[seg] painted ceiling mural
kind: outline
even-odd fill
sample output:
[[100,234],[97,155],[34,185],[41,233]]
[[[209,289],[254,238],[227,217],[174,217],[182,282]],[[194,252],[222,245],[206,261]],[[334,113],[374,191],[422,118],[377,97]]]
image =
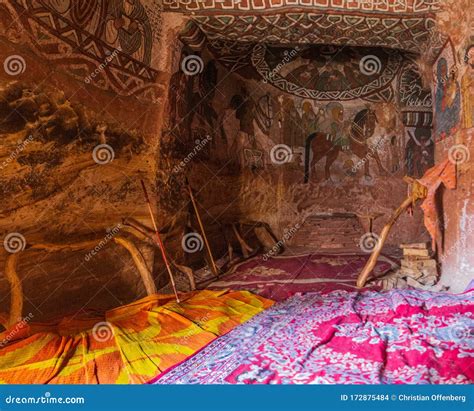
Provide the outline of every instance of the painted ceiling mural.
[[165,10],[187,12],[224,10],[229,11],[263,11],[269,9],[279,10],[289,8],[307,8],[325,10],[332,10],[336,11],[340,10],[369,12],[378,13],[423,13],[437,11],[440,9],[441,0],[375,0],[371,1],[357,0],[224,0],[163,0]]
[[[273,48],[258,43],[252,50],[251,61],[253,66],[265,81],[285,92],[299,97],[322,101],[363,99],[372,96],[370,100],[390,101],[393,96],[392,83],[402,66],[403,56],[400,52],[387,49],[357,48],[330,46],[309,46],[305,48],[291,49]],[[280,64],[289,60],[287,64]]]
[[372,1],[356,0],[191,0],[184,1],[172,0],[164,0],[163,11],[177,11],[190,14],[191,20],[198,26],[202,33],[193,33],[194,39],[202,42],[203,35],[218,48],[221,41],[226,49],[231,42],[260,43],[287,45],[306,44],[323,44],[386,47],[418,53],[427,52],[434,59],[441,49],[446,39],[438,33],[435,27],[436,13],[441,10],[441,0],[376,0]]
[[27,42],[43,57],[65,67],[69,73],[79,79],[87,82],[88,74],[95,72],[94,85],[106,90],[112,90],[121,95],[136,95],[155,102],[155,83],[157,76],[157,71],[153,69],[153,42],[159,34],[161,26],[161,1],[124,0],[0,0],[1,18],[13,23],[7,27],[7,37],[14,42]]
[[348,14],[336,14],[297,11],[281,14],[272,14],[234,15],[230,14],[222,15],[213,14],[207,15],[196,15],[191,18],[199,27],[209,40],[224,39],[245,42],[277,44],[324,44],[366,46],[380,46],[415,52],[432,48],[440,49],[442,45],[438,41],[435,34],[435,21],[433,17],[394,17],[390,15],[373,17],[369,14],[364,16]]
[[[348,177],[357,179],[364,186],[374,185],[376,176],[407,174],[420,177],[434,161],[433,142],[431,138],[432,106],[430,89],[424,86],[419,68],[409,54],[389,49],[330,46],[306,46],[295,48],[257,45],[252,46],[252,53],[236,72],[239,76],[230,75],[225,63],[206,51],[198,56],[205,61],[202,71],[193,76],[186,76],[180,68],[172,75],[169,103],[169,127],[166,132],[186,153],[192,150],[196,142],[206,141],[205,136],[214,136],[200,154],[220,167],[224,164],[229,165],[230,171],[247,170],[257,173],[275,165],[270,154],[275,146],[289,154],[292,178],[300,182],[339,182]],[[378,64],[367,65],[365,74],[361,69],[361,64],[368,55]],[[182,61],[192,55],[199,52],[183,49]],[[214,93],[217,83],[225,93]]]

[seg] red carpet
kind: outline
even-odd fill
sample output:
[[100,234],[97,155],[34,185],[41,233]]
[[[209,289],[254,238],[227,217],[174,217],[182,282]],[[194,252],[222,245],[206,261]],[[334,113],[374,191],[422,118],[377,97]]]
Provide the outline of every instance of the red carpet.
[[[299,292],[328,292],[336,290],[354,291],[357,277],[369,257],[369,254],[311,254],[294,256],[274,257],[265,261],[262,256],[255,257],[234,267],[232,271],[223,276],[220,280],[211,284],[208,288],[213,289],[220,289],[247,290],[273,300],[280,301]],[[374,271],[375,276],[380,276],[396,265],[395,260],[385,256],[380,256]]]

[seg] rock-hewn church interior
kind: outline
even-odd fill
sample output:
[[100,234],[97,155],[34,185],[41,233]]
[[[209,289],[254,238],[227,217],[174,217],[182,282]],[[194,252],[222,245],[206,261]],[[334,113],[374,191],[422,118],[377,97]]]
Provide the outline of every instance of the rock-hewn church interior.
[[467,384],[474,383],[474,167],[474,2],[463,0],[0,0],[0,383],[9,384]]

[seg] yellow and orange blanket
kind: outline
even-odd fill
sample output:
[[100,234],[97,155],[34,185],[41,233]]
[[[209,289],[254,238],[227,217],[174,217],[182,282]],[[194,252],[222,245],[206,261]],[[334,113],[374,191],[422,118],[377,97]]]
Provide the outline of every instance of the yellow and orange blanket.
[[109,311],[103,317],[67,318],[55,323],[45,324],[22,323],[0,334],[0,383],[15,384],[41,383],[78,384],[147,383],[166,369],[179,363],[215,339],[272,305],[272,301],[245,291],[213,291],[205,290],[183,294],[181,303],[177,304],[173,296],[157,294]]

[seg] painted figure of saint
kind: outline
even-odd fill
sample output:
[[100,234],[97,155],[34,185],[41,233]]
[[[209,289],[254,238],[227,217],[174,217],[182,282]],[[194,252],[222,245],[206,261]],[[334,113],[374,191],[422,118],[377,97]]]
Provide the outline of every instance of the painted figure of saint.
[[326,118],[322,121],[318,127],[320,132],[326,133],[332,141],[333,145],[337,146],[341,146],[343,149],[347,149],[349,146],[349,141],[348,137],[345,132],[344,113],[344,109],[341,103],[335,102],[330,102],[326,107]]
[[407,175],[417,178],[422,177],[427,169],[428,169],[434,165],[434,145],[431,136],[431,129],[420,127],[412,131],[408,130],[408,141],[406,147],[405,162]]
[[465,73],[462,78],[461,83],[462,95],[463,99],[462,106],[462,128],[470,128],[474,127],[474,45],[470,45],[466,51],[465,57],[465,61],[468,67]]
[[436,130],[436,134],[439,139],[442,139],[455,132],[459,126],[461,102],[460,89],[459,83],[456,79],[456,69],[449,69],[448,64],[445,58],[440,58],[437,67],[437,77],[436,104],[435,110],[436,116],[435,122]]
[[122,50],[123,52],[148,65],[151,63],[152,35],[152,29],[145,9],[139,0],[114,0],[109,2],[109,7],[105,32],[105,40],[111,45]]

